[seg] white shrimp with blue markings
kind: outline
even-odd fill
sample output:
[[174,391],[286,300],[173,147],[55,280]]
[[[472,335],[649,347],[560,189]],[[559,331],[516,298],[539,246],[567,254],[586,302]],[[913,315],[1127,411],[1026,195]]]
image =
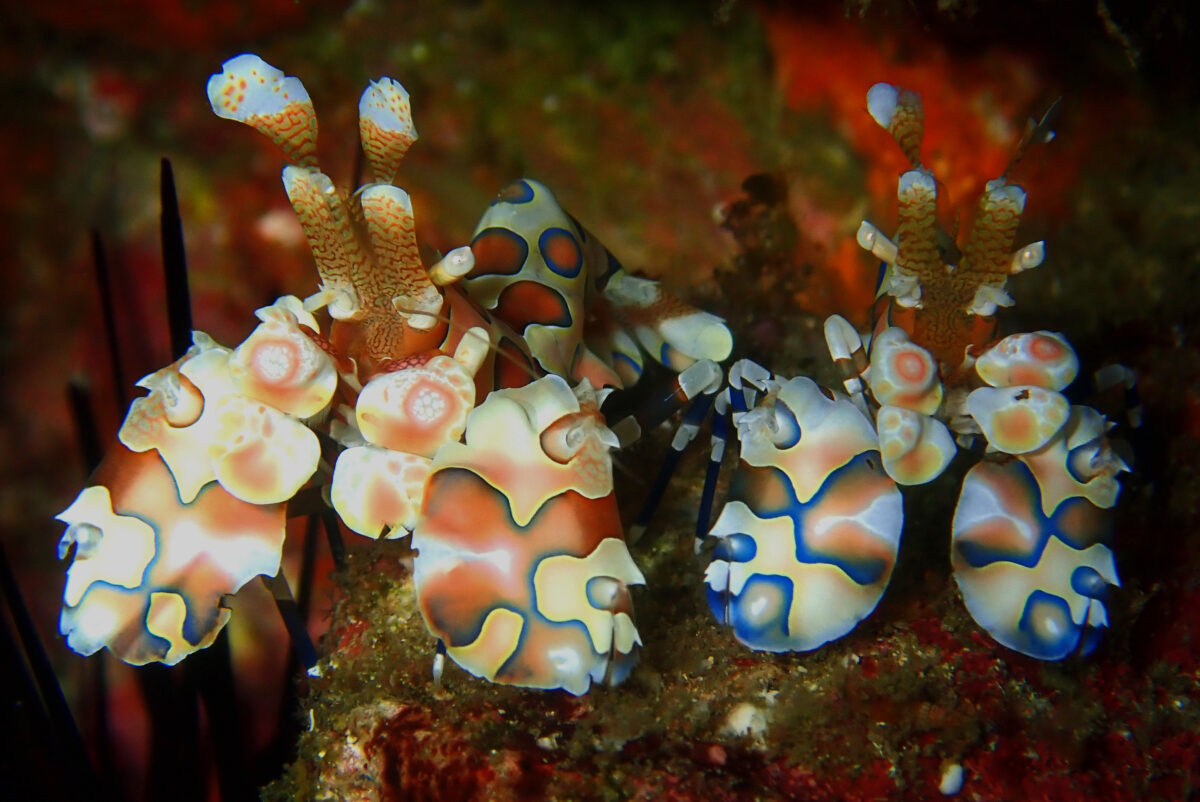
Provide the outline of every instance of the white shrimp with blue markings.
[[[729,499],[708,535],[720,539],[705,575],[709,603],[718,620],[732,627],[736,639],[753,649],[778,652],[811,650],[847,634],[875,609],[890,579],[897,556],[903,520],[902,500],[894,482],[883,470],[875,430],[869,419],[847,398],[828,393],[806,377],[776,378],[751,363],[741,362],[731,370],[731,388],[727,391],[740,444],[740,459]],[[742,392],[743,379],[759,387],[764,394]],[[742,376],[747,367],[758,376]]]

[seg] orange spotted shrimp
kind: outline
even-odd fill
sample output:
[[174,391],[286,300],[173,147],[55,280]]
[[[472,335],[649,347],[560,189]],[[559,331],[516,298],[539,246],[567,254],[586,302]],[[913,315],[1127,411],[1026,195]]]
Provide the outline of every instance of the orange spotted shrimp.
[[150,392],[133,402],[113,448],[77,499],[57,517],[67,525],[58,550],[71,559],[59,628],[72,648],[86,656],[106,647],[127,663],[175,663],[212,643],[230,616],[223,600],[255,577],[278,573],[289,501],[305,488],[321,488],[346,528],[369,538],[412,536],[418,605],[443,654],[488,681],[585,693],[593,682],[620,682],[634,665],[639,642],[629,587],[644,582],[626,547],[612,486],[610,450],[618,443],[598,409],[607,392],[638,379],[643,349],[676,370],[696,363],[706,376],[733,345],[722,320],[673,299],[654,282],[625,274],[614,256],[563,211],[547,187],[526,178],[501,192],[469,245],[456,248],[427,270],[419,255],[410,196],[391,182],[416,135],[407,91],[389,77],[371,83],[359,103],[359,134],[375,181],[347,194],[317,166],[317,119],[305,86],[250,53],[228,60],[207,85],[215,114],[244,123],[273,139],[288,159],[282,181],[313,253],[321,283],[309,298],[284,297],[257,312],[261,325],[232,350],[199,331],[178,361],[138,382]]

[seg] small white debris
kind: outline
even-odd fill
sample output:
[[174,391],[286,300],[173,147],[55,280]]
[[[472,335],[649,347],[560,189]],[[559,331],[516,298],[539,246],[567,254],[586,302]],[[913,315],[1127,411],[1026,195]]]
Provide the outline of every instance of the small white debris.
[[953,796],[958,794],[963,788],[965,776],[963,768],[961,764],[954,762],[950,762],[943,765],[943,770],[938,789],[941,794],[945,796]]
[[736,736],[747,736],[753,739],[761,739],[766,731],[768,722],[766,710],[748,702],[743,702],[732,709],[726,719],[722,729],[724,733]]

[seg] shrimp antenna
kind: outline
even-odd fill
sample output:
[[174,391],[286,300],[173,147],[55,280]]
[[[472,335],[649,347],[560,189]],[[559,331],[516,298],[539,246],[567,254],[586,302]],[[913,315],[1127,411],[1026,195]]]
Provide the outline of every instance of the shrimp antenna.
[[1007,175],[1023,157],[1030,146],[1049,143],[1055,138],[1056,133],[1053,127],[1057,122],[1062,107],[1062,96],[1053,100],[1039,120],[1028,118],[1025,130],[1013,156],[1004,171],[1003,175]]

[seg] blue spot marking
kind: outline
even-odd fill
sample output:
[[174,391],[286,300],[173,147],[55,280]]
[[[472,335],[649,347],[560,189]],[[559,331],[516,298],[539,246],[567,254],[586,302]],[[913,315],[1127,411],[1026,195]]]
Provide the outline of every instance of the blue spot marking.
[[743,533],[734,533],[727,536],[720,537],[713,555],[714,560],[743,563],[752,560],[757,552],[757,545],[753,536]]
[[776,415],[776,421],[780,428],[778,435],[779,440],[774,442],[775,446],[782,450],[794,447],[799,441],[801,434],[801,429],[794,414],[782,400],[777,400],[775,405]]
[[534,191],[530,184],[524,179],[520,179],[509,184],[500,191],[491,205],[495,205],[503,203],[518,204],[527,203],[533,200],[534,196]]
[[[779,576],[755,575],[747,580],[740,594],[733,598],[730,609],[730,617],[735,636],[739,641],[753,649],[777,652],[791,650],[788,626],[788,613],[791,608],[793,596],[793,585],[790,579]],[[764,593],[775,598],[767,606],[769,615],[764,615],[759,611],[752,609],[752,605],[761,603]]]
[[[582,250],[578,240],[573,234],[565,229],[557,227],[551,227],[544,230],[539,237],[538,242],[539,250],[546,264],[553,272],[566,278],[573,278],[579,275],[583,264]],[[553,238],[564,238],[573,250],[574,255],[571,261],[560,261],[550,256],[550,247]]]
[[[1042,660],[1059,660],[1069,655],[1079,643],[1081,634],[1080,627],[1074,624],[1071,618],[1069,606],[1064,599],[1041,590],[1035,590],[1029,594],[1016,633],[1022,637],[1023,643],[1016,646],[1023,653]],[[1044,635],[1038,632],[1037,622],[1043,622],[1041,629],[1045,630],[1047,621],[1058,630],[1058,634],[1048,633]]]
[[1079,566],[1072,572],[1070,582],[1072,589],[1082,596],[1089,598],[1103,600],[1107,598],[1108,592],[1108,584],[1099,572],[1089,566]]

